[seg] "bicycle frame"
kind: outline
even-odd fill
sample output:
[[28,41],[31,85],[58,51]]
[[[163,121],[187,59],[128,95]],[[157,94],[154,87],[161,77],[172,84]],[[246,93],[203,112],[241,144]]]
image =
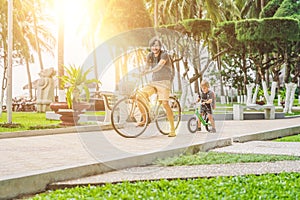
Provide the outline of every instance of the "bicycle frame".
[[212,125],[211,124],[206,122],[205,119],[203,119],[207,117],[207,113],[204,113],[204,118],[203,118],[201,114],[200,112],[199,114],[199,109],[197,108],[196,107],[194,115],[197,117],[204,126],[208,125]]

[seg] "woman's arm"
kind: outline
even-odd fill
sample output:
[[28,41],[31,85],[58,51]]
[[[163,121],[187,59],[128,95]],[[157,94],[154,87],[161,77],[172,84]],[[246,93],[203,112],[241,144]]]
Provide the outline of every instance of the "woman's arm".
[[164,66],[167,61],[163,59],[161,59],[156,66],[151,69],[150,69],[146,71],[145,70],[145,74],[146,74],[159,71],[163,66],[164,68]]

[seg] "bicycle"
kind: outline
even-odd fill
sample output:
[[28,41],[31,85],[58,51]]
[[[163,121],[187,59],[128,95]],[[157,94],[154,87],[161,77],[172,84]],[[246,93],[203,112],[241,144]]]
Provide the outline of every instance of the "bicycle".
[[[111,122],[114,130],[120,135],[127,138],[135,138],[139,136],[144,133],[148,126],[151,122],[155,122],[156,126],[161,134],[168,135],[170,131],[170,127],[166,112],[163,106],[161,101],[159,101],[156,94],[155,99],[151,101],[150,99],[144,96],[140,88],[136,87],[131,94],[127,95],[121,99],[117,101],[112,110],[111,117]],[[174,126],[176,130],[179,125],[181,118],[181,107],[179,102],[175,96],[169,96],[169,104],[173,112],[174,120]],[[142,114],[141,110],[146,113],[145,120],[145,124],[140,126],[136,126],[138,122],[142,121]],[[137,98],[137,96],[142,97],[142,100]]]
[[198,123],[202,123],[200,124],[205,127],[208,132],[211,132],[212,130],[212,126],[210,122],[209,123],[208,113],[206,112],[204,112],[202,116],[199,112],[198,106],[196,106],[195,111],[193,117],[190,118],[187,123],[188,129],[191,133],[195,133],[198,129]]

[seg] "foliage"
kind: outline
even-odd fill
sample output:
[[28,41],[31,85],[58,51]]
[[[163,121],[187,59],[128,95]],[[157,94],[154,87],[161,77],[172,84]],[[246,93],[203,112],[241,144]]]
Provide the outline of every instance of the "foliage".
[[242,43],[239,42],[236,37],[235,24],[236,24],[235,21],[226,21],[228,22],[219,23],[215,29],[214,28],[214,32],[213,36],[218,38],[219,46],[221,48],[228,48],[230,45],[230,52],[234,52],[235,49],[237,51],[235,52],[240,52]]
[[284,101],[285,100],[286,88],[284,87],[280,89],[279,93],[281,97],[281,101]]
[[241,41],[264,41],[281,40],[285,40],[296,41],[298,38],[298,29],[299,31],[298,21],[290,18],[266,18],[264,19],[254,19],[238,21],[236,27],[237,39]]
[[202,34],[209,35],[211,32],[211,28],[212,30],[211,23],[212,23],[211,20],[197,19],[187,19],[180,22],[180,24],[184,27],[185,31],[186,32],[190,35],[194,37],[200,35],[198,36],[204,35]]
[[235,163],[258,162],[271,162],[283,160],[300,160],[300,157],[294,156],[269,155],[255,154],[230,154],[226,153],[208,152],[199,152],[199,153],[191,155],[182,155],[174,157],[172,157],[162,160],[158,160],[154,163],[156,164],[164,166],[168,166],[189,165],[194,165],[215,164],[222,164]]
[[[257,98],[263,98],[264,96],[264,92],[262,88],[260,87],[257,94]],[[270,94],[272,92],[269,91],[267,91],[270,96]],[[254,89],[255,89],[255,88],[254,87]]]
[[88,78],[88,74],[92,71],[92,67],[88,69],[85,72],[84,69],[80,66],[79,68],[73,65],[68,66],[64,66],[66,74],[63,76],[59,77],[62,81],[63,86],[67,86],[66,97],[69,109],[70,108],[72,108],[73,103],[81,101],[80,96],[80,95],[84,93],[85,95],[85,100],[89,102],[90,96],[89,85],[96,83],[96,84],[100,83],[100,81],[94,78],[90,79]]
[[297,18],[297,14],[299,17],[300,9],[300,5],[299,0],[284,0],[276,12],[274,16],[277,17],[293,17]]
[[143,5],[143,0],[130,0],[132,1],[124,0],[111,0],[107,6],[106,13],[103,20],[102,25],[100,32],[101,38],[106,39],[113,37],[122,32],[129,31],[138,28],[144,28],[152,26],[152,21],[149,14],[146,10],[144,3]]
[[[37,1],[30,0],[26,1],[16,0],[14,2],[13,16],[14,48],[14,59],[16,62],[16,58],[20,59],[21,64],[23,63],[23,59],[27,59],[31,60],[30,56],[32,56],[31,50],[39,51],[38,50],[36,42],[38,42],[41,49],[46,51],[54,55],[53,51],[55,43],[55,39],[53,35],[50,30],[50,25],[54,21],[50,17],[45,14],[41,8],[37,6]],[[1,0],[0,3],[0,20],[1,28],[0,30],[1,38],[7,38],[7,24],[7,6],[8,8],[7,1]],[[7,54],[7,40],[2,39],[0,46],[4,48],[5,54]],[[40,23],[34,23],[34,18],[38,19]],[[46,22],[49,26],[43,26]]]
[[163,179],[158,181],[141,181],[132,183],[128,182],[124,182],[115,184],[107,184],[99,186],[94,186],[78,187],[62,190],[50,191],[47,193],[37,195],[30,199],[34,200],[45,199],[129,199],[233,199],[231,200],[240,199],[298,199],[299,195],[300,181],[299,183],[300,173],[288,173],[284,172],[277,174],[251,175],[231,177],[226,177],[222,176],[213,178],[201,178],[181,180],[167,180]]
[[283,1],[284,0],[272,0],[268,2],[266,6],[265,6],[260,14],[260,18],[262,18],[273,17],[276,12],[280,6]]

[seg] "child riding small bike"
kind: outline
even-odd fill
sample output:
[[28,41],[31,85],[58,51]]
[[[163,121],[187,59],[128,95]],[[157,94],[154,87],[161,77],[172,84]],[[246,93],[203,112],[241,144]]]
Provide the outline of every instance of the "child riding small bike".
[[[201,123],[206,127],[207,131],[214,133],[216,133],[215,122],[213,116],[213,109],[215,109],[215,95],[213,91],[209,90],[209,85],[208,81],[204,80],[203,79],[200,86],[202,91],[198,98],[197,102],[200,102],[201,106],[200,109],[200,113],[198,112],[198,108],[196,108],[195,116],[191,118],[188,122],[188,127],[191,132],[201,131]],[[196,119],[197,123],[197,130],[196,127],[192,128],[193,124],[193,123]]]

